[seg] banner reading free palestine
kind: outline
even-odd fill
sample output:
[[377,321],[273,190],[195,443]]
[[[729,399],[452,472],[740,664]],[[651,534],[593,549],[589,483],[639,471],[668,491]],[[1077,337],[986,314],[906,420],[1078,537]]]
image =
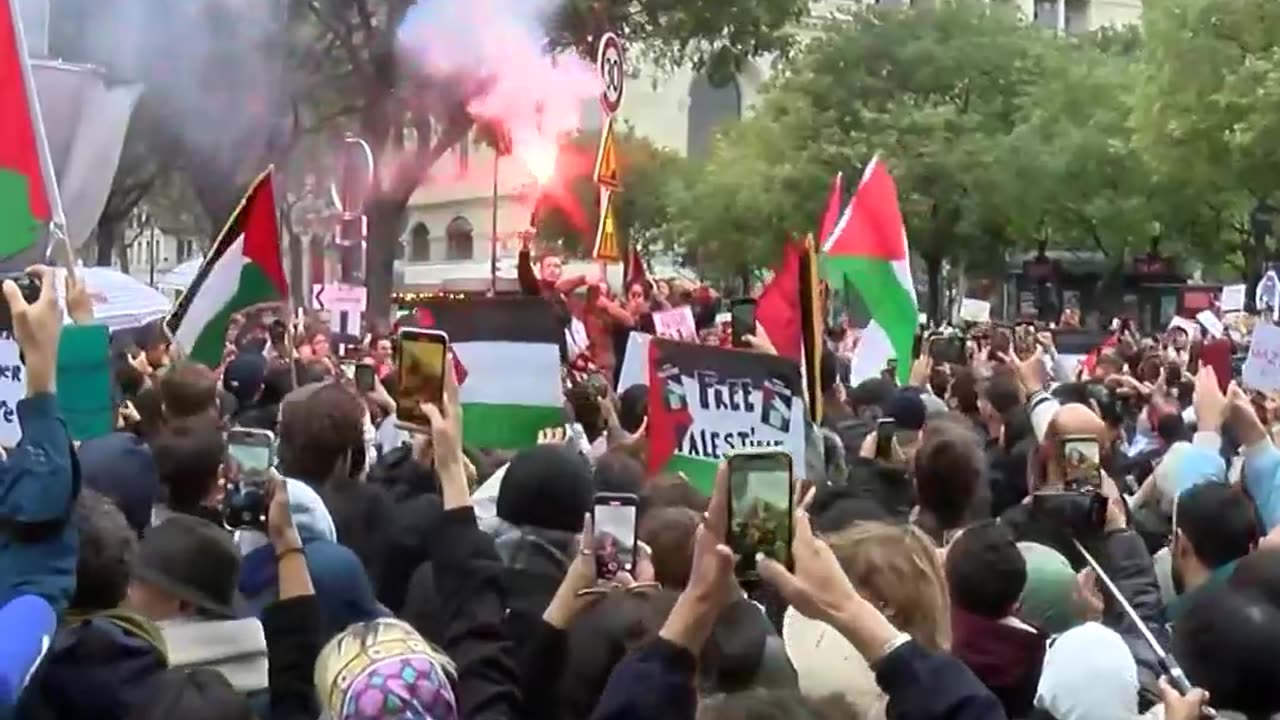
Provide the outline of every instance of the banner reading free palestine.
[[632,332],[626,351],[619,390],[638,384],[649,385],[647,438],[650,471],[680,472],[704,492],[711,491],[717,467],[726,454],[743,447],[778,447],[789,453],[798,477],[804,474],[805,416],[799,364],[785,358],[746,351],[663,340]]

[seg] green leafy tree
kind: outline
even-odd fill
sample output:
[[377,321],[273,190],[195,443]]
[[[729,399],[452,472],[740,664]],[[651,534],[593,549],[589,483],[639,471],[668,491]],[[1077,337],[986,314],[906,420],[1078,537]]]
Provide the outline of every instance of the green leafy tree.
[[[622,248],[636,247],[644,257],[651,257],[653,251],[662,247],[669,228],[669,212],[664,193],[667,184],[676,180],[684,170],[685,160],[675,152],[660,147],[629,131],[614,131],[622,189],[613,194],[614,215]],[[599,141],[598,132],[580,132],[566,142],[560,153],[556,176],[558,185],[540,199],[537,214],[537,235],[541,241],[559,246],[568,255],[590,257],[599,220],[599,190],[592,177],[593,164]]]
[[1145,7],[1141,78],[1136,90],[1133,117],[1136,145],[1160,179],[1184,188],[1203,217],[1197,241],[1253,279],[1276,251],[1269,243],[1269,217],[1280,198],[1280,69],[1280,4],[1266,0],[1165,0]]
[[674,211],[677,227],[700,256],[707,250],[743,271],[774,256],[787,235],[813,232],[833,173],[858,169],[879,152],[896,178],[912,248],[924,262],[933,314],[937,313],[944,265],[1003,261],[1004,251],[1026,240],[1010,232],[1010,218],[1021,212],[1018,196],[992,191],[1008,185],[1008,167],[994,161],[1017,124],[1022,105],[1040,82],[1054,38],[1022,22],[1011,8],[974,0],[956,0],[931,9],[865,9],[829,26],[785,67],[765,95],[758,114],[723,135],[703,175]]

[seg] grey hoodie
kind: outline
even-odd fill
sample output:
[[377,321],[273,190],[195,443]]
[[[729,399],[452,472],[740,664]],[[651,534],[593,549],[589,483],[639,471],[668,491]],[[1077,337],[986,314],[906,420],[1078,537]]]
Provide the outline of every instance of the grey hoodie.
[[268,685],[268,664],[267,647],[263,629],[258,619],[250,618],[231,620],[209,620],[194,618],[183,618],[159,623],[167,648],[170,667],[183,669],[206,668],[217,670],[230,682],[237,692],[246,693],[266,689]]

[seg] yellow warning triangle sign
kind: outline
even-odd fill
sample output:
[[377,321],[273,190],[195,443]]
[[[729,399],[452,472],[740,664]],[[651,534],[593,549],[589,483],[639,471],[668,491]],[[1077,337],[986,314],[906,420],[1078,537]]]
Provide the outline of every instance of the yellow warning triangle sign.
[[614,216],[614,206],[612,200],[613,192],[607,188],[601,188],[600,217],[593,254],[594,259],[601,261],[619,261],[621,256],[619,250],[619,245],[616,224]]
[[615,191],[621,190],[617,152],[613,129],[613,120],[611,116],[604,123],[594,171],[594,180],[600,187]]

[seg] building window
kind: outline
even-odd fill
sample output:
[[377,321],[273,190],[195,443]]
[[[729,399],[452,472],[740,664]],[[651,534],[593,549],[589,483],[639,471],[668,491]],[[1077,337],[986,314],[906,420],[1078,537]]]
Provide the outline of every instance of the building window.
[[690,158],[699,159],[707,157],[711,152],[716,131],[726,123],[741,120],[742,106],[740,86],[736,78],[719,87],[713,86],[706,74],[699,74],[690,88],[689,96],[687,154]]
[[1034,22],[1042,27],[1056,31],[1059,29],[1059,4],[1064,0],[1036,0],[1034,8]]
[[430,247],[431,234],[429,229],[423,222],[415,222],[410,229],[408,259],[412,262],[429,262],[431,258]]
[[472,224],[465,216],[456,216],[448,225],[446,229],[446,260],[454,261],[469,260],[474,259],[474,229]]

